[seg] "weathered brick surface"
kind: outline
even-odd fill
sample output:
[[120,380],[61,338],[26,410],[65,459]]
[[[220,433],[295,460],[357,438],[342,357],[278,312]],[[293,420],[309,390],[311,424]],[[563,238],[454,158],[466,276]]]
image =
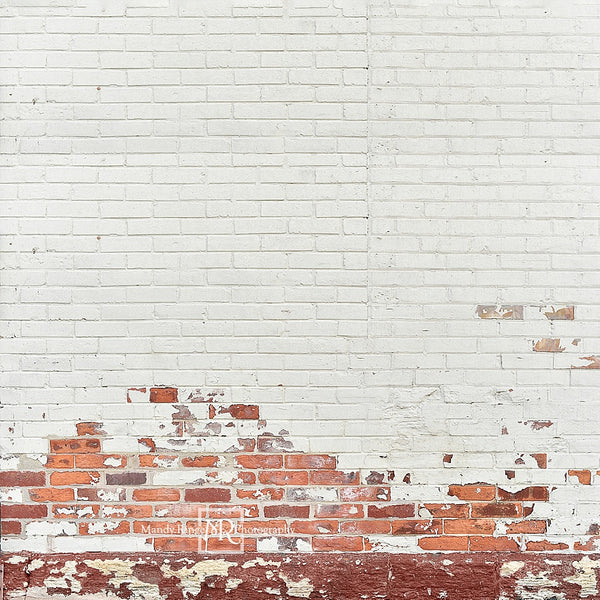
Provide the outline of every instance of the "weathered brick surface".
[[598,295],[598,60],[600,8],[595,0],[537,1],[390,0],[17,1],[3,5],[0,53],[2,283],[0,298],[0,473],[3,551],[139,551],[239,551],[232,540],[198,531],[198,521],[242,518],[245,552],[595,552],[600,548],[598,430],[600,350]]

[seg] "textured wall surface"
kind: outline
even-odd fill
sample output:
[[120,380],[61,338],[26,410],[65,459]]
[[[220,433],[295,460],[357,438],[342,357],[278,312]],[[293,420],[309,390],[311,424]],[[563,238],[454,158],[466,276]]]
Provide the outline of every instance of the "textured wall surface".
[[[243,551],[366,551],[420,553],[435,551],[592,552],[600,550],[600,410],[599,197],[600,0],[10,0],[1,7],[1,164],[0,447],[3,550],[10,552],[226,550],[221,536],[206,533],[206,521],[244,514]],[[596,561],[579,567],[582,598],[595,594]]]

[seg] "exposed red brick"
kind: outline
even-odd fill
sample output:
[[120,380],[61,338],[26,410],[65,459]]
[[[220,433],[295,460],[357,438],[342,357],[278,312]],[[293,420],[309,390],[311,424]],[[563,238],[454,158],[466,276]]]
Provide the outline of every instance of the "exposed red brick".
[[122,502],[126,501],[126,491],[122,488],[102,488],[98,487],[92,488],[80,488],[75,488],[76,500],[87,502],[91,502],[104,501],[108,494],[112,498],[116,497],[117,501]]
[[339,528],[339,522],[335,520],[318,520],[301,520],[293,521],[290,525],[290,532],[315,535],[337,533]]
[[498,488],[498,496],[499,500],[522,501],[549,501],[549,491],[547,487],[541,486],[530,486],[516,492],[509,492],[501,488]]
[[523,521],[508,524],[506,532],[509,534],[534,534],[545,533],[547,528],[547,522],[544,520],[527,520]]
[[577,478],[580,484],[585,485],[591,485],[591,474],[590,470],[576,470],[570,469],[568,472],[569,477],[573,477]]
[[579,360],[583,360],[588,361],[588,365],[579,366],[571,365],[571,368],[576,369],[600,369],[600,356],[590,355],[592,356],[578,357]]
[[568,545],[565,543],[554,543],[547,541],[530,541],[526,543],[526,551],[539,551],[543,552],[560,550],[564,550],[568,549]]
[[[178,501],[180,497],[180,493],[178,489],[164,488],[144,488],[140,489],[134,490],[133,495],[133,500],[143,502],[155,502],[174,501]],[[191,490],[187,490],[186,493]]]
[[154,538],[153,542],[154,550],[162,552],[172,552],[176,551],[191,552],[197,552],[202,551],[205,549],[202,544],[203,539],[196,537],[187,538],[179,537],[175,538],[171,537],[165,537],[161,538]]
[[188,502],[229,502],[231,499],[231,490],[224,488],[211,488],[199,487],[185,490],[185,500]]
[[132,533],[141,533],[149,535],[181,535],[184,533],[183,524],[178,521],[175,522],[169,521],[145,520],[132,522]]
[[55,472],[50,475],[50,484],[54,486],[85,485],[93,484],[99,482],[100,476],[99,472],[85,471],[66,471],[64,472]]
[[538,468],[542,469],[546,469],[547,467],[547,455],[544,453],[534,453],[530,455],[536,462],[538,466]]
[[443,463],[447,464],[451,464],[453,458],[453,454],[445,454],[443,457]]
[[[242,547],[241,542],[237,543],[232,537],[232,541],[226,538],[217,538],[209,538],[207,541],[207,551],[212,552],[240,552]],[[251,551],[247,547],[247,542],[250,540],[244,540],[244,551],[248,552]]]
[[44,472],[12,471],[0,471],[0,487],[35,487],[44,486],[46,482],[46,477]]
[[98,453],[100,450],[100,439],[61,439],[59,440],[50,440],[51,452],[60,454]]
[[363,538],[358,536],[317,536],[312,539],[313,550],[319,552],[357,552],[363,550]]
[[290,486],[307,485],[308,483],[308,472],[304,471],[263,471],[259,473],[259,481],[263,484],[268,484],[281,486],[292,485]]
[[283,456],[275,454],[261,455],[252,454],[246,455],[241,454],[236,456],[235,461],[236,466],[249,469],[277,469],[283,467]]
[[444,522],[444,533],[451,534],[482,535],[492,535],[495,530],[495,523],[493,520],[485,519],[451,519]]
[[553,424],[553,422],[548,420],[527,420],[524,424],[530,426],[532,430],[537,431],[541,430],[545,428],[550,428]]
[[238,524],[245,535],[254,535],[266,533],[276,535],[287,533],[287,523],[283,520],[270,520],[262,521],[253,520],[249,521],[245,521]]
[[368,508],[368,518],[406,518],[415,516],[415,506],[412,504],[392,504],[381,506],[369,505]]
[[[318,518],[352,518],[359,519],[364,517],[364,512],[363,505],[359,504],[318,504],[315,509],[315,516]],[[411,515],[403,515],[407,517]]]
[[349,487],[340,489],[340,500],[343,502],[365,502],[390,501],[390,488],[384,487],[366,486],[368,487]]
[[364,520],[359,521],[350,521],[342,522],[340,528],[340,533],[347,534],[389,534],[391,530],[391,522],[386,520],[378,520],[374,521]]
[[506,305],[502,306],[492,305],[479,305],[477,308],[477,314],[480,319],[493,319],[516,320],[523,320],[523,305]]
[[285,494],[285,490],[282,488],[260,488],[262,489],[246,490],[238,489],[236,492],[237,497],[241,499],[250,499],[270,501],[275,501],[282,500]]
[[38,488],[40,489],[33,489],[29,490],[29,495],[31,500],[37,502],[64,502],[74,500],[75,495],[73,489]]
[[91,469],[105,469],[122,468],[126,466],[127,462],[127,457],[125,456],[112,454],[81,454],[75,456],[75,464],[78,468]]
[[18,521],[12,521],[2,520],[0,523],[0,531],[1,535],[17,535],[21,534],[21,523]]
[[444,551],[464,551],[468,549],[469,539],[468,537],[460,536],[432,536],[418,539],[418,546],[425,550]]
[[150,388],[150,402],[155,403],[176,403],[178,398],[178,392],[177,388],[172,388],[167,387],[163,388]]
[[124,486],[141,485],[146,483],[146,473],[140,472],[125,472],[123,473],[110,473],[106,475],[106,481],[107,485],[122,485]]
[[413,519],[400,519],[391,522],[393,535],[406,535],[429,534],[442,534],[442,519],[423,519],[419,520]]
[[43,504],[3,504],[1,508],[1,517],[4,519],[34,519],[46,517],[48,513],[48,507]]
[[46,461],[45,465],[46,469],[70,469],[74,467],[74,455],[63,454],[65,455],[49,455],[46,457]]
[[574,306],[568,306],[557,309],[551,308],[551,310],[544,312],[545,316],[550,320],[574,320]]
[[310,514],[310,506],[302,506],[292,505],[278,504],[276,505],[268,505],[264,506],[264,514],[266,518],[279,517],[287,517],[301,519],[307,519]]
[[560,339],[556,338],[542,338],[534,343],[533,348],[534,352],[548,352],[552,353],[563,352],[566,348],[563,346],[561,346]]
[[503,552],[505,551],[518,552],[520,547],[516,541],[507,537],[477,536],[469,537],[469,547],[471,551],[490,551]]
[[474,518],[512,518],[521,516],[521,504],[518,503],[502,502],[500,503],[473,503],[471,510],[471,516]]
[[210,467],[214,467],[218,465],[219,461],[219,456],[201,455],[200,456],[184,457],[180,460],[183,467],[197,468]]
[[427,503],[422,505],[424,509],[428,511],[433,517],[454,518],[467,518],[469,515],[470,504],[452,503]]
[[76,424],[77,434],[78,436],[93,435],[104,435],[106,432],[102,430],[103,424],[99,422],[81,422]]
[[495,486],[483,483],[479,484],[457,485],[449,485],[449,495],[454,496],[462,500],[471,501],[483,501],[492,500],[495,498],[496,490]]
[[148,451],[153,453],[156,452],[156,445],[154,441],[150,438],[138,438],[138,444],[144,448],[140,448],[142,449],[147,447]]
[[358,472],[347,472],[323,470],[318,470],[310,473],[310,483],[316,485],[356,485],[360,484],[360,476]]
[[[254,504],[226,505],[221,504],[219,505],[210,505],[208,508],[208,517],[213,519],[242,518],[255,518],[259,516],[259,509],[258,505]],[[270,516],[265,514],[266,517]]]
[[229,413],[234,419],[245,420],[259,420],[259,407],[256,405],[234,404],[227,407],[220,407],[219,414]]
[[327,455],[305,454],[289,454],[285,456],[285,462],[286,468],[293,469],[306,469],[310,470],[321,469],[330,470],[336,468],[337,462],[335,457]]

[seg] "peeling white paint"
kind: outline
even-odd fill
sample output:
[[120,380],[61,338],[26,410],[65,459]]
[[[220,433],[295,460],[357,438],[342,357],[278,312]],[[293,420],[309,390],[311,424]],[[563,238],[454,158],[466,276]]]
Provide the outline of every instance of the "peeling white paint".
[[513,575],[525,566],[525,563],[522,561],[508,561],[510,562],[503,563],[501,567],[500,572],[501,577],[509,577]]
[[600,560],[591,560],[588,556],[584,556],[580,561],[574,561],[573,565],[577,571],[575,575],[565,578],[565,581],[581,586],[580,598],[585,598],[589,596],[595,595],[598,593],[597,584],[597,575],[595,571],[596,569],[600,569]]
[[235,566],[238,564],[221,559],[217,560],[204,560],[196,563],[191,567],[183,567],[177,571],[165,564],[161,566],[161,570],[167,577],[175,577],[179,579],[179,586],[182,590],[185,596],[194,596],[199,594],[202,589],[202,585],[208,576],[218,576],[227,577],[230,566]]
[[311,583],[309,578],[305,577],[298,581],[294,581],[282,572],[279,572],[279,577],[285,582],[287,589],[287,593],[289,596],[301,598],[308,598],[314,589],[314,587]]
[[56,588],[69,590],[72,592],[80,592],[82,588],[81,583],[74,577],[77,573],[77,561],[66,561],[63,567],[57,572],[62,574],[62,576],[56,577],[47,577],[44,581],[44,585],[46,589],[51,588],[55,589]]
[[97,559],[95,560],[84,560],[85,564],[102,572],[103,574],[112,576],[109,582],[117,588],[122,584],[127,584],[127,588],[132,592],[131,600],[164,600],[157,585],[140,581],[133,573],[133,567],[136,563],[129,560],[115,559],[111,559],[105,560]]
[[282,563],[279,561],[267,561],[260,557],[255,558],[257,559],[249,560],[240,566],[245,569],[257,566],[274,566],[279,567]]

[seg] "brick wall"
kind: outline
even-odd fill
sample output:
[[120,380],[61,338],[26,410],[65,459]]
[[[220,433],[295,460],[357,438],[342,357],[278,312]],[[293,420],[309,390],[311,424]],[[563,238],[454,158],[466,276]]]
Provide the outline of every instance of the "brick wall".
[[600,354],[598,287],[598,106],[600,51],[600,3],[594,1],[514,0],[134,0],[98,2],[11,0],[2,10],[2,239],[0,452],[3,549],[13,552],[77,552],[113,549],[117,539],[123,551],[212,549],[183,527],[197,518],[243,509],[245,551],[564,551],[591,552],[600,550],[598,394]]

